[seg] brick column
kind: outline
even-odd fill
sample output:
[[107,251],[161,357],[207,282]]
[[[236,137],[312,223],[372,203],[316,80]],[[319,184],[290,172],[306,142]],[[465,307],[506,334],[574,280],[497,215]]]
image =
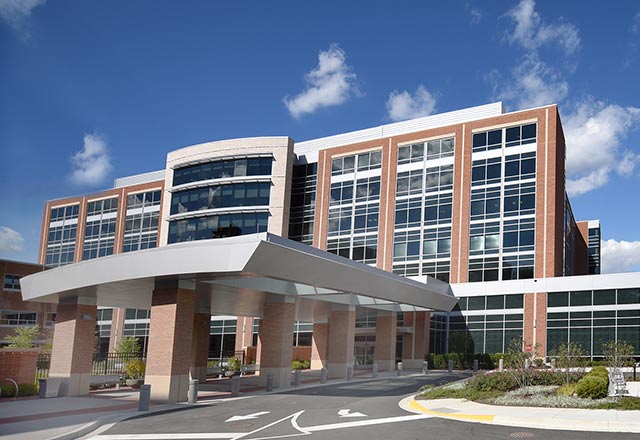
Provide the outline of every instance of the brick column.
[[95,298],[70,298],[61,300],[57,307],[57,311],[49,378],[61,378],[60,395],[78,396],[88,394],[92,367],[95,339],[96,313]]
[[375,363],[377,363],[380,371],[395,369],[396,349],[397,323],[397,317],[396,313],[385,313],[379,312],[376,321],[376,334],[375,357]]
[[423,362],[428,352],[428,331],[429,329],[428,312],[415,312],[413,322],[413,334],[409,335],[410,337],[404,339],[404,344],[411,344],[407,349],[407,351],[403,345],[403,367],[408,368],[422,368]]
[[235,345],[235,351],[243,351],[246,357],[247,351],[247,347],[252,346],[253,328],[253,318],[251,317],[237,316],[237,325]]
[[328,341],[327,360],[328,378],[345,378],[347,367],[353,365],[354,353],[355,323],[356,314],[354,307],[350,310],[334,310],[330,313],[328,325]]
[[327,366],[327,356],[328,334],[328,323],[314,323],[313,328],[311,357],[310,368],[313,369],[320,369]]
[[260,375],[265,384],[268,373],[272,375],[274,388],[289,387],[291,378],[292,347],[293,341],[293,332],[295,317],[295,302],[289,302],[292,298],[282,297],[265,303],[263,309],[263,317],[260,321],[258,339],[259,339]]
[[187,397],[194,317],[195,292],[175,287],[170,288],[156,288],[153,293],[152,299],[145,383],[151,385],[151,398],[158,401],[171,402],[186,401]]
[[190,375],[191,379],[196,379],[201,383],[206,382],[210,329],[210,313],[195,313],[193,320],[193,330],[191,348],[191,352]]

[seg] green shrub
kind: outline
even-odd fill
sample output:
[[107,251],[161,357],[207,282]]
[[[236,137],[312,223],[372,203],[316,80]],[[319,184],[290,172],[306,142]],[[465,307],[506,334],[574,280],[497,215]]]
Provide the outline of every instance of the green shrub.
[[34,395],[38,393],[38,388],[36,384],[31,384],[25,383],[27,384],[20,384],[18,385],[19,389],[19,396],[29,396]]
[[530,385],[537,386],[537,385],[546,386],[555,385],[560,386],[566,383],[577,383],[585,374],[581,372],[563,372],[546,369],[539,370],[530,370]]
[[599,399],[607,396],[608,386],[608,379],[597,375],[586,375],[576,384],[576,392],[578,396],[582,398]]
[[606,402],[601,404],[596,407],[598,409],[606,409],[629,410],[640,410],[640,398],[624,396],[620,398],[613,402]]
[[145,362],[139,359],[135,359],[137,360],[132,360],[127,363],[125,367],[125,372],[128,378],[135,379],[140,379],[144,376],[146,368]]
[[518,383],[512,375],[507,372],[492,372],[488,373],[481,373],[476,375],[469,380],[466,387],[471,390],[483,392],[486,391],[491,391],[504,392],[512,390],[518,387]]
[[310,364],[308,360],[294,360],[292,363],[292,370],[297,370],[308,369],[310,368]]
[[588,375],[593,376],[600,376],[609,378],[608,377],[608,373],[607,369],[603,366],[596,366],[591,369],[591,370],[588,374]]
[[572,396],[576,395],[576,390],[577,386],[576,382],[571,384],[567,384],[563,385],[555,391],[558,396]]
[[15,396],[16,390],[14,385],[12,384],[1,384],[0,387],[0,395],[3,397],[11,397]]

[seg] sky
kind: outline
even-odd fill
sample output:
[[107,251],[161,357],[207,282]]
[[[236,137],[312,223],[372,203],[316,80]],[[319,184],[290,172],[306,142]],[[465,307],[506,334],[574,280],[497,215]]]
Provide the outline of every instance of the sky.
[[51,199],[94,192],[111,187],[116,178],[165,168],[166,152],[197,143],[240,137],[286,135],[300,141],[498,101],[509,111],[557,103],[567,139],[567,187],[576,219],[601,219],[603,272],[640,271],[640,5],[637,0],[597,1],[434,1],[304,2],[298,1],[0,0],[0,258],[36,262],[44,202]]

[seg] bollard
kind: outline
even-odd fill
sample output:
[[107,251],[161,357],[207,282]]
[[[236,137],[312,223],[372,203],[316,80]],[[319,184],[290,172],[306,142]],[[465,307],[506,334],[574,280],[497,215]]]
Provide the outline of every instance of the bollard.
[[398,362],[397,365],[397,375],[400,376],[402,375],[403,369],[403,364],[402,362]]
[[327,381],[327,369],[325,368],[321,368],[321,384],[325,384]]
[[372,366],[372,376],[373,378],[377,378],[378,376],[378,364],[375,364],[375,362]]
[[554,369],[556,368],[556,359],[554,358],[552,358],[550,362],[551,362],[551,368]]
[[428,361],[424,361],[423,364],[423,374],[427,374],[428,370]]
[[140,387],[139,400],[138,411],[148,411],[150,403],[150,395],[151,385],[145,384]]
[[39,378],[41,379],[38,379],[39,387],[39,398],[45,398],[46,396],[46,391],[47,379],[43,378]]
[[232,381],[231,396],[234,397],[238,396],[240,393],[240,376],[232,376]]
[[273,375],[270,373],[268,373],[266,377],[266,383],[265,390],[266,392],[270,392],[273,391]]
[[478,371],[478,360],[476,359],[474,359],[473,365],[473,369],[474,373]]
[[346,379],[347,381],[351,381],[353,378],[353,367],[354,366],[350,365],[348,367],[347,365],[346,375]]
[[198,381],[197,379],[193,379],[189,381],[188,396],[188,403],[193,404],[197,402],[198,398]]
[[294,375],[294,386],[300,386],[301,384],[301,370],[295,370]]
[[452,373],[453,371],[453,360],[448,360],[448,373]]
[[504,359],[500,358],[502,359],[499,359],[499,365],[498,369],[501,373],[503,371],[504,367]]

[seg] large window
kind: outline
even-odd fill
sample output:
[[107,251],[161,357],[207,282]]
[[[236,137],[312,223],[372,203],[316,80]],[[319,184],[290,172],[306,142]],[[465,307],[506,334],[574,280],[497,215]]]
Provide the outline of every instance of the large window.
[[201,210],[245,206],[269,206],[270,182],[244,182],[238,183],[219,185],[193,189],[177,192],[172,195],[171,210],[171,215],[176,214]]
[[220,238],[264,232],[267,230],[268,213],[264,212],[259,212],[255,213],[214,215],[210,216],[191,218],[182,220],[172,221],[169,227],[169,237],[168,242],[172,243],[197,240]]
[[87,205],[87,214],[83,250],[83,260],[87,260],[105,256],[112,255],[114,251],[115,235],[118,204],[118,197],[95,201],[90,201]]
[[123,252],[127,252],[156,247],[157,242],[160,202],[161,198],[161,192],[158,190],[127,195],[127,204],[123,248]]
[[37,313],[28,311],[22,311],[0,310],[0,325],[17,326],[33,326],[37,324]]
[[502,148],[503,146],[510,147],[532,143],[536,142],[537,123],[528,124],[505,128],[476,133],[473,136],[473,152],[479,152]]
[[3,281],[3,288],[7,290],[20,290],[20,281],[21,276],[17,275],[8,274],[4,274]]
[[60,266],[73,263],[74,259],[79,209],[79,204],[51,208],[50,215],[49,232],[47,238],[47,245],[45,262],[47,266]]
[[173,185],[175,186],[188,183],[215,179],[248,176],[271,176],[273,157],[253,157],[255,158],[239,159],[218,160],[202,164],[197,164],[179,168],[174,171]]
[[317,162],[312,164],[298,165],[294,166],[293,173],[289,233],[289,238],[307,244],[312,244],[315,215],[315,208],[317,177]]

